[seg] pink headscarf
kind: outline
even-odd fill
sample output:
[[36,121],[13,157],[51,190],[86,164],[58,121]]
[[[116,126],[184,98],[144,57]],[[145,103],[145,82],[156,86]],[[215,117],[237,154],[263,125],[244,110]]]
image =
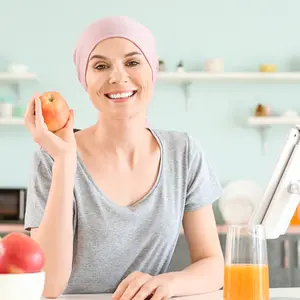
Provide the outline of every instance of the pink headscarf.
[[156,44],[155,39],[152,33],[148,28],[134,20],[131,19],[125,16],[113,16],[100,19],[94,22],[87,27],[80,36],[77,42],[74,52],[73,57],[77,72],[78,78],[85,90],[87,90],[86,79],[85,81],[87,63],[91,52],[100,41],[112,37],[120,37],[128,39],[136,45],[144,55],[152,70],[152,76],[153,82],[155,82],[158,69],[158,59],[156,53]]

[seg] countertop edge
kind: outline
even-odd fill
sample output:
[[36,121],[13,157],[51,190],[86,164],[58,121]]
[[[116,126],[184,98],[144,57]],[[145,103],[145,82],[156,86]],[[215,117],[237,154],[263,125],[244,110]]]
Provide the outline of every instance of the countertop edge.
[[[300,287],[293,287],[291,288],[270,288],[270,294],[271,300],[272,300],[272,298],[276,299],[276,297],[288,297],[285,299],[300,299],[298,298],[293,298],[295,297],[299,297],[300,293]],[[88,300],[92,299],[103,300],[110,300],[111,298],[111,294],[75,294],[71,295],[63,295],[58,299],[63,300]],[[221,300],[223,295],[223,291],[220,290],[215,292],[190,296],[176,297],[176,299],[181,300],[187,299],[194,300]]]
[[[11,232],[29,232],[24,229],[24,225],[22,224],[0,224],[0,233],[5,234]],[[300,234],[300,226],[290,226],[287,231],[286,234]],[[226,234],[228,226],[226,225],[218,225],[217,228],[219,234]],[[180,233],[183,234],[184,234],[183,228],[182,227]]]

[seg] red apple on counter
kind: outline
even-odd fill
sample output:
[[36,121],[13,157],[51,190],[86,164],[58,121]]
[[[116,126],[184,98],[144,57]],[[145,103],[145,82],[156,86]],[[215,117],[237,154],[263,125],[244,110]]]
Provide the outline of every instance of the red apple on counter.
[[61,94],[55,91],[51,91],[43,93],[40,97],[41,102],[42,112],[44,119],[45,124],[46,124],[49,131],[55,132],[63,128],[66,124],[68,120],[69,116],[69,109],[68,105],[66,101]]
[[23,233],[13,232],[3,237],[0,241],[0,274],[23,273],[33,273],[42,271],[44,264],[45,259],[43,251],[37,242],[27,235]]

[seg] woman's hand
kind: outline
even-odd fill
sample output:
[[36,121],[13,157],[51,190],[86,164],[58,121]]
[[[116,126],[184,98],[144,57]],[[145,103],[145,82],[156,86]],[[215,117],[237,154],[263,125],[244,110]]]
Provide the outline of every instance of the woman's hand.
[[70,115],[67,123],[64,128],[54,133],[50,132],[44,122],[42,111],[41,102],[39,98],[39,94],[35,94],[28,104],[24,117],[25,119],[25,124],[26,128],[30,131],[35,142],[39,144],[42,148],[46,150],[51,157],[55,160],[61,157],[68,157],[76,155],[76,142],[73,130],[73,125],[74,117],[73,110],[70,110]]
[[173,273],[167,273],[155,276],[152,276],[148,274],[139,272],[133,272],[121,282],[112,297],[113,300],[144,300],[148,297],[152,300],[159,300],[163,299],[165,300],[171,298],[173,295],[173,291],[174,277]]

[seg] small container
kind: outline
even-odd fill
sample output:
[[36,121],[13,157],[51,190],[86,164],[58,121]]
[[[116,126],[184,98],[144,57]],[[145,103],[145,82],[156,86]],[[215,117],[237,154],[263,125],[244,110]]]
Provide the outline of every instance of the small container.
[[177,72],[184,72],[185,71],[184,68],[183,63],[184,62],[180,61],[177,66]]
[[165,62],[161,59],[159,59],[159,71],[162,72],[166,71],[166,67]]
[[13,114],[13,104],[6,102],[0,102],[0,118],[12,118]]
[[297,118],[298,116],[298,115],[297,111],[293,110],[285,110],[287,111],[283,112],[282,116],[292,118]]
[[277,66],[274,64],[261,64],[259,69],[261,73],[262,72],[269,73],[276,72],[277,70]]
[[205,63],[205,70],[208,72],[224,72],[224,60],[221,58],[214,58],[216,59],[207,60]]
[[270,107],[269,107],[265,105],[261,105],[263,104],[259,103],[256,108],[255,111],[255,116],[258,117],[266,117],[271,115],[271,111]]
[[28,71],[28,67],[26,65],[22,64],[13,64],[9,66],[8,69],[9,72],[18,73],[26,73]]

